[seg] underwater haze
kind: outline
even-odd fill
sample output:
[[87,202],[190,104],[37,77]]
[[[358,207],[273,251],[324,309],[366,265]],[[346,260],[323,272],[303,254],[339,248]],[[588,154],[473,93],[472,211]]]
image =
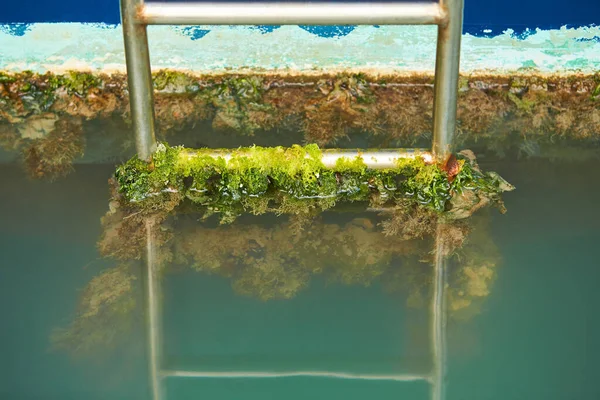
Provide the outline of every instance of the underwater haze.
[[137,159],[126,61],[118,1],[91,2],[24,0],[3,5],[0,21],[0,400],[372,400],[600,400],[599,260],[600,226],[598,171],[600,167],[600,1],[467,1],[457,61],[460,57],[455,123],[449,149],[433,136],[435,91],[436,45],[441,26],[343,26],[148,26],[153,94],[156,146],[147,162]]
[[[408,274],[399,242],[375,240],[371,243],[388,243],[374,254],[365,244],[376,231],[370,217],[358,212],[328,212],[311,229],[321,229],[336,238],[351,235],[365,240],[344,251],[351,255],[360,250],[362,255],[347,265],[320,265],[317,256],[286,248],[286,218],[268,216],[241,218],[232,228],[211,226],[199,233],[191,217],[179,217],[170,222],[175,236],[169,269],[161,276],[164,362],[169,369],[192,369],[206,372],[203,378],[166,378],[165,399],[332,399],[428,399],[430,389],[427,381],[400,381],[393,377],[424,373],[432,367],[427,295],[433,272],[430,263],[414,260],[418,267]],[[479,250],[478,258],[455,259],[452,271],[469,277],[476,259],[486,264],[487,281],[450,280],[448,307],[445,393],[447,400],[520,399],[537,400],[600,399],[597,360],[600,356],[600,322],[597,317],[599,271],[596,251],[600,238],[600,214],[597,207],[600,189],[595,183],[600,164],[598,159],[553,162],[539,158],[479,158],[482,168],[497,171],[518,188],[504,197],[508,211],[504,216],[493,210],[476,217],[483,228],[466,238],[466,245]],[[108,180],[114,172],[114,165],[76,165],[74,173],[52,183],[27,179],[20,164],[1,164],[2,182],[0,240],[0,303],[2,319],[0,334],[0,399],[150,399],[142,263],[131,262],[125,272],[100,255],[97,244],[103,233],[100,220],[109,208]],[[242,248],[237,243],[252,243],[235,263],[267,262],[273,256],[284,269],[279,287],[232,269],[229,256]],[[195,256],[209,232],[222,244],[222,254],[215,250],[204,265]],[[324,241],[311,242],[317,255],[328,251]],[[219,377],[237,371],[249,372],[253,377]],[[125,302],[119,295],[124,291],[132,291]],[[264,371],[280,377],[259,377]],[[279,246],[269,248],[265,237]],[[409,282],[424,287],[417,292]],[[465,286],[453,292],[453,285]]]

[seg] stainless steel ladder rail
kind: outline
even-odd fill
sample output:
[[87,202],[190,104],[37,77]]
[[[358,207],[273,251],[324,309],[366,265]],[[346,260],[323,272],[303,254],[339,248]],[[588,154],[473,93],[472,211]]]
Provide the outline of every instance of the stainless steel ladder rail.
[[153,91],[146,25],[157,24],[235,25],[299,25],[338,25],[342,24],[371,25],[438,25],[438,32],[436,58],[433,127],[433,153],[442,158],[450,152],[456,125],[456,111],[463,4],[464,0],[442,0],[438,3],[411,3],[401,2],[379,3],[290,3],[280,2],[232,3],[145,3],[141,0],[121,0],[121,14],[125,48],[132,120],[138,154],[141,159],[149,159],[156,146],[155,135]]
[[[435,73],[432,152],[435,159],[442,160],[451,152],[456,123],[459,64],[464,0],[441,0],[429,3],[396,2],[386,3],[345,3],[341,2],[303,3],[270,2],[248,3],[146,3],[142,0],[121,0],[121,15],[126,57],[131,114],[139,159],[149,160],[156,147],[153,90],[146,25],[156,24],[177,25],[415,25],[438,25]],[[444,388],[446,358],[445,315],[446,259],[442,256],[440,234],[436,236],[433,288],[430,325],[434,366],[430,375],[361,376],[344,373],[309,371],[290,373],[239,373],[223,374],[192,371],[170,371],[162,369],[162,329],[160,305],[161,287],[155,260],[156,249],[151,233],[151,221],[147,221],[146,276],[150,378],[153,400],[163,399],[162,381],[167,377],[238,377],[323,376],[354,379],[392,379],[406,381],[425,379],[432,384],[431,399],[441,400],[445,397]],[[368,164],[371,155],[381,157],[375,153],[364,152],[363,157]],[[398,156],[408,156],[399,149]],[[376,163],[370,167],[382,167]]]

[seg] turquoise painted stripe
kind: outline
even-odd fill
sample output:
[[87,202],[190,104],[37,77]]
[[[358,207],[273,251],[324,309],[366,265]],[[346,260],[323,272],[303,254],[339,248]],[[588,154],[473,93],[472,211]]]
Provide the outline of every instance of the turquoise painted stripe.
[[[248,27],[186,27],[150,26],[149,32],[153,68],[175,68],[202,71],[217,71],[227,68],[237,70],[244,68],[285,69],[304,71],[311,70],[351,68],[401,72],[432,72],[434,64],[436,28],[431,26],[361,26],[332,38],[317,36],[298,26],[285,26],[269,31]],[[58,71],[66,69],[85,69],[115,71],[124,71],[124,56],[120,26],[97,24],[63,23],[53,24],[39,23],[25,26],[3,25],[0,30],[0,69],[9,70]],[[600,70],[600,26],[536,30],[517,35],[509,30],[492,38],[464,34],[460,68],[465,72],[487,71],[501,73],[527,68],[543,72],[564,72],[579,71],[589,73]]]

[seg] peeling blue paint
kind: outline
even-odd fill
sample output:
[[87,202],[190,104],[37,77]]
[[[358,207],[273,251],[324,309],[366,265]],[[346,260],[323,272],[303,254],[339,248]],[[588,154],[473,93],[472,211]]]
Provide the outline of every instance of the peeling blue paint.
[[333,38],[346,36],[356,28],[356,26],[314,26],[300,25],[300,29],[301,28],[317,36],[327,38]]
[[183,34],[191,38],[191,40],[197,40],[202,38],[207,34],[211,31],[210,30],[204,29],[198,28],[200,27],[191,26],[187,26],[185,27],[177,27],[176,29]]
[[29,29],[30,31],[30,24],[22,23],[18,23],[16,24],[4,24],[0,25],[0,32],[8,34],[14,36],[23,36]]
[[258,30],[262,33],[265,34],[270,33],[281,27],[280,25],[260,25],[256,26],[250,27]]

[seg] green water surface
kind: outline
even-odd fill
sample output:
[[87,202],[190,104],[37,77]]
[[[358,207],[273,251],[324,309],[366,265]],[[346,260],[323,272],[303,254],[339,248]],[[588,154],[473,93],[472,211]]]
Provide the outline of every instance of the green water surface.
[[[481,161],[485,170],[496,170],[518,188],[505,196],[508,214],[494,214],[490,230],[503,258],[496,281],[479,315],[465,321],[450,320],[447,328],[448,354],[446,393],[447,400],[518,399],[537,400],[600,399],[599,370],[594,361],[600,356],[600,323],[598,319],[600,268],[597,255],[600,241],[599,185],[595,184],[600,161],[560,164],[537,160]],[[75,314],[80,290],[95,276],[112,264],[99,258],[95,245],[101,232],[100,219],[108,208],[107,180],[115,168],[108,165],[77,166],[74,174],[53,183],[28,181],[20,167],[10,164],[1,166],[2,188],[0,203],[0,399],[150,399],[143,308],[133,316],[133,331],[112,351],[100,348],[95,356],[79,356],[51,349],[50,336],[55,328],[68,324]],[[171,367],[191,367],[214,371],[340,371],[356,374],[388,374],[426,371],[431,367],[427,311],[408,309],[405,294],[385,292],[378,283],[368,287],[336,284],[315,277],[294,299],[265,302],[235,294],[228,279],[189,271],[169,273],[163,281],[165,356]],[[429,399],[427,383],[305,377],[281,378],[214,378],[167,380],[166,399],[255,400],[262,399]],[[137,299],[143,305],[142,292]]]

